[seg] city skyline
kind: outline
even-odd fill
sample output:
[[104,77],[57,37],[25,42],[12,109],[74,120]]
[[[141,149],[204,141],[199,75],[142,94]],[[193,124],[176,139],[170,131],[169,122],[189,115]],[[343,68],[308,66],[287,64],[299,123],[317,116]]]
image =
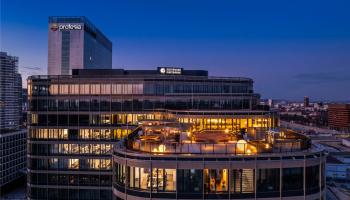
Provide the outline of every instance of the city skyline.
[[[255,80],[258,92],[263,94],[262,98],[270,98],[300,100],[305,96],[309,96],[311,100],[350,100],[350,96],[345,92],[350,85],[350,60],[348,56],[350,52],[350,27],[346,24],[350,17],[346,9],[350,3],[343,1],[336,1],[329,5],[324,1],[295,2],[283,5],[277,1],[246,3],[225,1],[216,5],[212,1],[196,2],[163,2],[130,4],[121,2],[107,2],[96,5],[87,3],[83,5],[77,1],[66,3],[62,1],[54,6],[47,2],[35,1],[26,2],[16,1],[1,1],[1,50],[20,57],[20,70],[25,77],[30,74],[46,74],[47,63],[48,17],[54,15],[85,16],[99,27],[113,43],[113,68],[140,69],[153,69],[160,66],[177,66],[189,69],[198,69],[209,70],[213,76],[245,76]],[[24,67],[34,68],[39,67],[41,71],[24,69]]]

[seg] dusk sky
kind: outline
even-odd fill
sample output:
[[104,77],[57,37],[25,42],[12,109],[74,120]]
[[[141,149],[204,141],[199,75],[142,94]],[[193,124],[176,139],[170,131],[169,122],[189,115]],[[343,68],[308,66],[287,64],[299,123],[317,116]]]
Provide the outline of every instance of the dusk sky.
[[[350,1],[319,1],[296,0],[288,1],[251,1],[247,0],[237,1],[191,1],[187,0],[165,1],[109,1],[105,0],[89,1],[62,0],[56,1],[30,0],[1,0],[0,40],[1,50],[19,57],[20,70],[24,76],[28,74],[47,74],[48,16],[85,16],[97,26],[113,43],[113,68],[138,69],[154,69],[159,66],[176,66],[188,69],[207,69],[210,75],[221,76],[246,76],[255,79],[255,90],[265,98],[300,100],[305,96],[309,96],[311,100],[350,100]],[[42,70],[30,70],[22,67],[38,67]]]

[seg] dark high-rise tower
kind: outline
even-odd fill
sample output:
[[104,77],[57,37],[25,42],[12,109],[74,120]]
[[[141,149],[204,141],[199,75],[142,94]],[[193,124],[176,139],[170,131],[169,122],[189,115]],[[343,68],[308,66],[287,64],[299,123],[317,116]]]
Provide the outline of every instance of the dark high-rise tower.
[[11,183],[18,178],[23,177],[26,165],[26,129],[20,129],[22,116],[22,83],[21,76],[18,72],[18,57],[8,55],[6,52],[0,52],[0,194],[5,193],[11,187]]
[[304,98],[304,107],[309,107],[309,98],[310,97],[306,96]]
[[20,124],[20,120],[19,116],[21,115],[22,107],[21,102],[22,102],[21,98],[22,94],[22,81],[21,76],[18,72],[18,57],[8,55],[6,52],[0,52],[0,81],[0,125],[0,129],[18,129]]
[[48,38],[48,75],[67,75],[71,74],[71,69],[94,69],[98,68],[103,69],[112,69],[112,44],[110,40],[85,17],[49,17]]

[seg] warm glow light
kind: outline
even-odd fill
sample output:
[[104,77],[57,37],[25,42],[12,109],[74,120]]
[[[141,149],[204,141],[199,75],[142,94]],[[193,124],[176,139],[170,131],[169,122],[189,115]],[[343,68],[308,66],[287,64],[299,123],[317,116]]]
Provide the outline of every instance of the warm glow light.
[[191,132],[189,130],[187,133],[188,138],[189,137],[191,136]]
[[247,149],[247,154],[251,154],[251,150],[249,149]]
[[225,129],[225,133],[229,133],[229,130],[227,129]]
[[156,148],[154,148],[152,152],[158,152],[158,149]]
[[161,144],[161,146],[160,144],[158,148],[159,152],[165,152],[166,148],[165,145]]
[[239,140],[237,143],[237,149],[241,151],[244,151],[247,145],[247,142],[244,140]]
[[266,144],[265,147],[265,148],[269,149],[267,148],[270,148],[270,145],[268,144]]

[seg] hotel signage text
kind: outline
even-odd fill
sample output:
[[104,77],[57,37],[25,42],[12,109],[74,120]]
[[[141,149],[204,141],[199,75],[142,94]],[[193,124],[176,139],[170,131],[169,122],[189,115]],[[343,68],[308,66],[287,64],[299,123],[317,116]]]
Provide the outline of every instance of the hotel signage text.
[[182,73],[183,68],[182,70],[182,68],[168,67],[158,67],[158,70],[160,74],[175,75],[181,75]]

